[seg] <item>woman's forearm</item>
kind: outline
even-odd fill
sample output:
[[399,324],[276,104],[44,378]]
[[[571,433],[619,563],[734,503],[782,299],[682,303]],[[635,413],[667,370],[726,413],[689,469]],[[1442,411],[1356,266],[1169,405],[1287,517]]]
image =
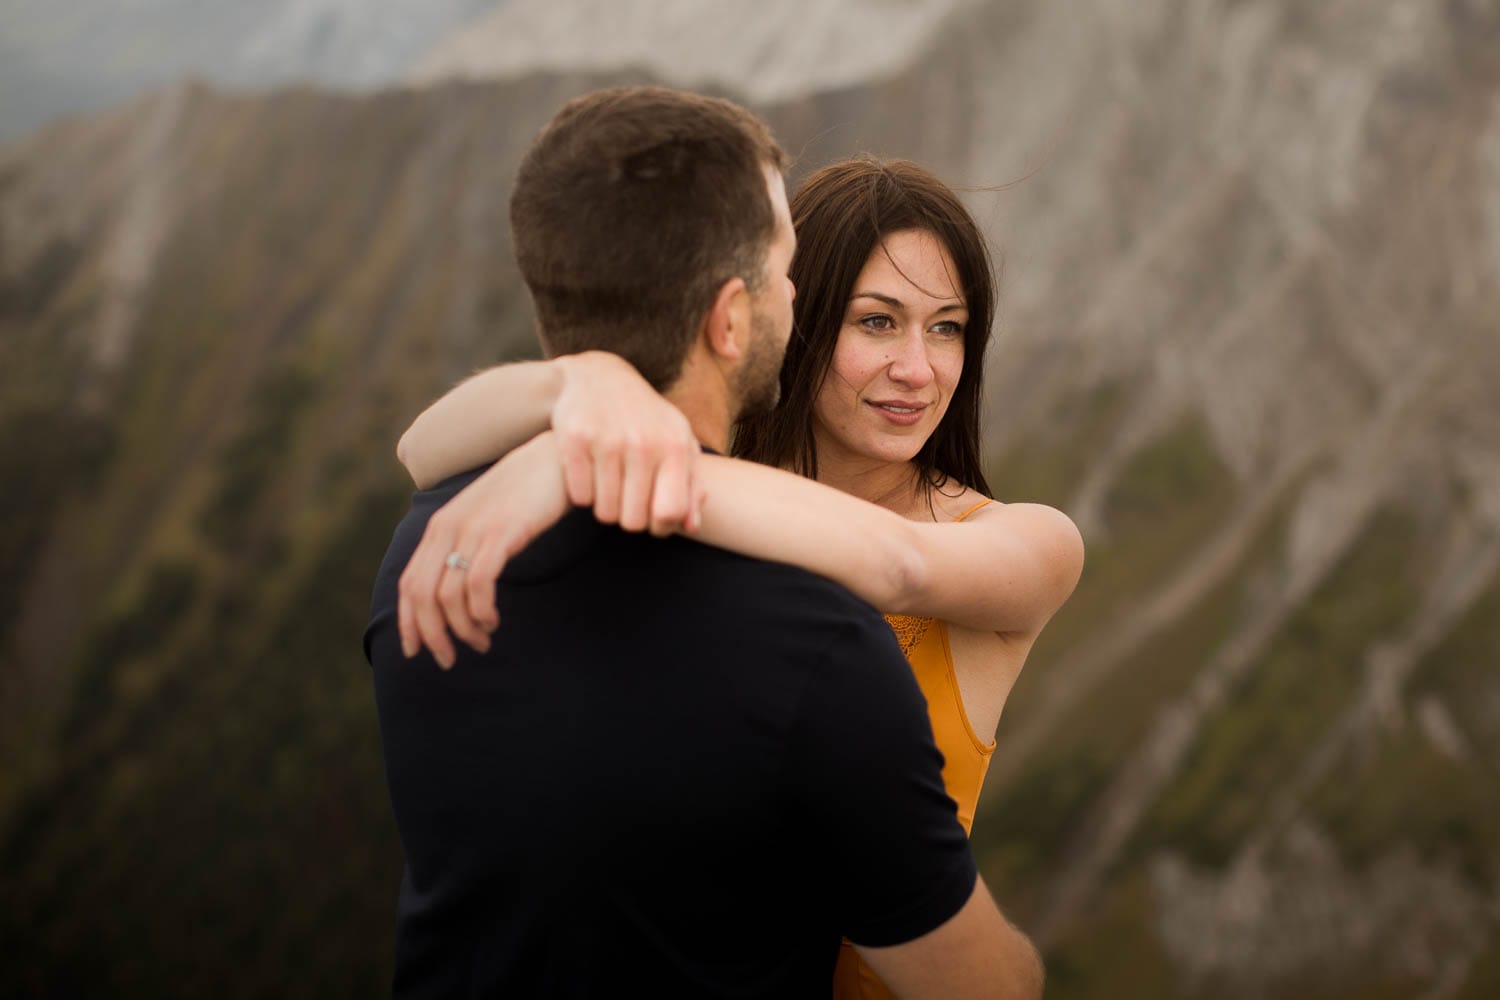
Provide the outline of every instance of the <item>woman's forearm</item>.
[[920,526],[882,507],[805,478],[750,462],[705,454],[699,468],[706,490],[702,523],[693,538],[747,556],[794,565],[835,581],[883,611],[906,611],[913,594],[922,591],[925,566],[917,531]]
[[397,447],[397,456],[419,488],[427,488],[445,478],[496,460],[548,428],[551,412],[564,384],[563,366],[556,360],[519,362],[491,368],[468,378],[424,410],[404,433]]
[[702,522],[695,538],[749,556],[792,564],[832,579],[885,612],[933,616],[972,629],[1034,635],[1070,595],[1082,570],[1083,544],[1075,525],[1062,512],[1038,504],[996,504],[990,511],[963,524],[914,522],[882,507],[792,474],[742,461],[705,455],[699,467],[706,491]]

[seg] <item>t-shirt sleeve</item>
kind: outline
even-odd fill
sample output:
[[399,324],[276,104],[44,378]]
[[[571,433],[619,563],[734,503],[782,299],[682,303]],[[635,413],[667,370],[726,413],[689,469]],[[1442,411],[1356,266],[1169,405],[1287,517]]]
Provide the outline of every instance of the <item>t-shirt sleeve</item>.
[[924,698],[891,633],[877,617],[838,629],[804,690],[793,738],[794,789],[811,824],[810,839],[826,860],[832,904],[844,935],[857,944],[878,947],[911,941],[943,924],[966,903],[976,882],[977,869],[953,801],[941,782],[942,756],[935,744]]

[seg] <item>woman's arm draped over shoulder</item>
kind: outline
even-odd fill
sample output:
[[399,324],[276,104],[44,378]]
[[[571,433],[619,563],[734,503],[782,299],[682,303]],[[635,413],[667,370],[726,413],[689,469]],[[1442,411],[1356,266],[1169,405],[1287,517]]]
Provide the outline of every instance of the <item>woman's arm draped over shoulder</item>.
[[933,616],[973,629],[1022,634],[1037,633],[1071,593],[1082,569],[1083,545],[1073,521],[1056,509],[1036,504],[994,504],[964,522],[936,524],[911,521],[887,509],[800,477],[742,461],[705,456],[700,476],[706,489],[702,523],[695,537],[707,543],[752,556],[793,564],[836,580],[883,611]]
[[591,351],[543,362],[524,362],[492,368],[459,385],[424,411],[402,437],[396,452],[419,488],[428,488],[443,479],[499,459],[552,426],[555,431],[568,502],[593,508],[599,520],[633,530],[649,529],[658,535],[696,527],[701,494],[697,475],[700,446],[688,417],[664,398],[624,359],[608,352]]
[[[882,610],[930,615],[972,628],[1024,634],[1038,632],[1072,591],[1082,567],[1082,543],[1070,519],[1054,509],[1032,504],[996,505],[961,524],[930,524],[911,521],[887,509],[795,475],[744,461],[708,455],[700,459],[698,482],[706,494],[695,538],[741,554],[795,565],[837,581]],[[448,646],[442,623],[469,642],[495,628],[494,585],[506,561],[561,515],[561,508],[542,509],[518,483],[558,473],[556,447],[526,448],[473,483],[432,520],[403,577],[401,618],[407,649],[414,651],[418,641],[434,649]],[[484,555],[459,579],[441,571],[443,556],[451,552]]]

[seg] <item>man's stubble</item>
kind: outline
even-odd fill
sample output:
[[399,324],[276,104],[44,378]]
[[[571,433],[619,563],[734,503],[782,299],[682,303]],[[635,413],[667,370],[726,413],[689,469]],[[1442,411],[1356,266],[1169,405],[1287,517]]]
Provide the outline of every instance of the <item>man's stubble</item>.
[[780,375],[788,340],[777,335],[775,320],[770,316],[756,310],[752,315],[752,338],[744,361],[736,375],[735,386],[739,404],[736,420],[761,415],[773,409],[779,401],[781,392]]

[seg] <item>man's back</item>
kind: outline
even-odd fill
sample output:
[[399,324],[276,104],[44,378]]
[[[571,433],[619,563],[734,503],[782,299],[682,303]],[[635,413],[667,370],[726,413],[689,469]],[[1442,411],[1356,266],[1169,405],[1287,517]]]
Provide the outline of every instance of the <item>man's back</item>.
[[876,946],[906,941],[938,925],[967,901],[976,879],[972,860],[946,794],[920,695],[890,633],[873,610],[830,583],[791,568],[747,560],[682,539],[659,540],[598,525],[587,511],[576,511],[513,562],[499,584],[500,627],[488,655],[467,654],[446,674],[426,657],[403,661],[395,626],[396,582],[432,511],[471,479],[469,475],[422,494],[396,534],[377,582],[367,645],[374,671],[391,794],[408,861],[400,899],[396,992],[400,995],[602,995],[641,985],[655,995],[826,996],[839,934]]

